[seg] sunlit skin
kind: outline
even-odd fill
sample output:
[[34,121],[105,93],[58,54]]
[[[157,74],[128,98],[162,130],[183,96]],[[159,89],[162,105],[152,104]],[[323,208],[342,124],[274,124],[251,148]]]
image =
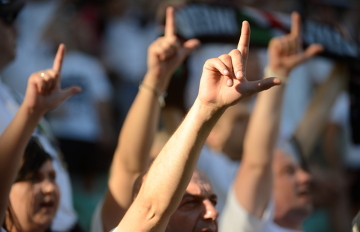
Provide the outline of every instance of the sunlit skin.
[[24,232],[40,231],[44,231],[50,227],[51,223],[55,216],[58,206],[60,196],[58,186],[55,181],[56,174],[50,159],[41,166],[39,173],[35,174],[34,180],[24,181],[14,183],[11,189],[10,198],[11,205],[18,220]]
[[167,232],[216,232],[218,229],[217,219],[218,217],[218,212],[215,208],[217,201],[217,197],[214,192],[211,185],[209,178],[201,170],[197,169],[194,173],[179,206],[175,212],[170,219],[166,231]]
[[276,151],[274,157],[273,163],[274,179],[275,213],[274,221],[279,225],[283,227],[299,230],[306,217],[311,213],[312,207],[311,175],[300,167],[298,160],[294,156],[288,155],[280,151]]

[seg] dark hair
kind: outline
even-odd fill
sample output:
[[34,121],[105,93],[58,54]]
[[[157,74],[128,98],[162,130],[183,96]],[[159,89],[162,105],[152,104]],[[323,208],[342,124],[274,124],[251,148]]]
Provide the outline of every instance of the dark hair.
[[[52,159],[50,155],[44,151],[40,143],[36,137],[32,137],[29,142],[25,150],[22,164],[14,183],[22,181],[32,181],[36,176],[43,164],[47,161]],[[11,206],[10,202],[9,202],[6,214],[6,218],[9,220],[4,220],[3,227],[8,231],[14,227],[19,231],[20,225],[15,215]],[[9,225],[6,223],[10,221]]]
[[24,154],[23,161],[22,165],[15,180],[15,182],[25,181],[32,180],[39,171],[42,166],[47,160],[51,160],[51,158],[49,154],[45,152],[40,143],[36,137],[32,137],[29,142],[27,146]]
[[6,24],[11,25],[15,20],[18,14],[24,6],[25,2],[24,0],[0,0],[0,19],[2,19]]

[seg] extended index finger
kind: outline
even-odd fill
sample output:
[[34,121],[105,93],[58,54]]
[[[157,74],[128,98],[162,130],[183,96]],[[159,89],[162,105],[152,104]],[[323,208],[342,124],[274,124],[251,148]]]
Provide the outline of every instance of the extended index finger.
[[53,66],[53,70],[57,73],[59,74],[61,72],[63,61],[65,54],[65,46],[64,44],[60,44],[56,55],[54,61]]
[[166,15],[165,32],[165,36],[172,36],[176,35],[175,21],[174,18],[174,8],[172,7],[167,7],[166,11]]
[[251,31],[250,30],[250,26],[248,22],[247,21],[243,21],[242,26],[241,33],[237,49],[240,51],[244,61],[244,65],[246,68],[246,63],[248,55],[249,50],[250,38]]
[[294,11],[291,15],[292,21],[291,30],[290,34],[295,37],[299,37],[301,34],[301,17],[299,13],[295,12]]

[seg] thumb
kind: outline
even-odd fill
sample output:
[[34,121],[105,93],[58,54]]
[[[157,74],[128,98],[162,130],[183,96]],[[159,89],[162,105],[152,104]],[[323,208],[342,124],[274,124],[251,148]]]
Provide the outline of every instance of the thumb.
[[187,40],[183,45],[183,48],[182,55],[184,58],[188,56],[193,50],[201,44],[201,42],[197,39],[189,39],[191,40]]
[[282,83],[282,82],[279,78],[275,78],[271,77],[273,78],[266,78],[261,80],[249,82],[248,94],[251,95],[255,94],[260,92],[271,88],[275,86],[283,84]]
[[76,94],[80,93],[82,90],[82,88],[80,86],[74,85],[72,86],[71,86],[67,88],[62,90],[61,93],[61,98],[62,102],[65,101],[69,98]]
[[301,63],[306,61],[324,50],[323,46],[320,44],[312,44],[303,52],[299,54],[292,59],[294,66],[296,66]]
[[305,53],[305,57],[308,59],[318,54],[324,50],[323,46],[320,44],[312,44],[303,52]]

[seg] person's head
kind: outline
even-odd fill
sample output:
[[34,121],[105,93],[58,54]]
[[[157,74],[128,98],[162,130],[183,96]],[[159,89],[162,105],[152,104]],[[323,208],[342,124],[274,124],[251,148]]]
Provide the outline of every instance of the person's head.
[[15,58],[16,50],[16,38],[14,26],[14,21],[17,15],[23,6],[25,1],[17,0],[0,0],[0,42],[1,40],[0,47],[0,71],[7,65]]
[[245,101],[237,104],[228,108],[221,117],[210,133],[207,139],[207,144],[215,150],[222,151],[232,159],[239,160],[241,157],[243,149],[243,142],[250,115],[249,102]]
[[273,188],[275,200],[275,214],[274,221],[279,225],[286,228],[296,229],[300,229],[302,223],[311,212],[312,210],[312,200],[311,181],[311,177],[309,173],[301,167],[299,158],[289,149],[281,149],[281,148],[275,151],[273,163],[274,181],[274,188]]
[[212,186],[209,179],[204,172],[198,169],[197,168],[194,172],[190,182],[182,199],[179,206],[170,219],[167,227],[166,232],[192,232],[211,231],[216,232],[218,228],[217,220],[218,216],[218,212],[215,208],[217,201],[217,197],[213,190]]
[[[170,218],[166,231],[167,232],[198,232],[205,231],[218,232],[218,224],[217,220],[218,216],[218,212],[215,207],[217,202],[217,197],[213,190],[211,183],[206,174],[199,169],[196,169],[193,174],[191,180],[181,201],[177,209]],[[141,186],[141,183],[146,179],[146,174],[138,179],[134,187],[134,193],[135,197]]]
[[55,180],[56,174],[51,161],[51,157],[45,152],[35,138],[32,138],[27,147],[24,156],[21,167],[14,183],[12,186],[9,197],[9,206],[5,222],[5,228],[9,231],[15,231],[19,230],[24,231],[32,230],[39,231],[46,231],[50,226],[52,221],[55,216],[59,202],[59,190]]

